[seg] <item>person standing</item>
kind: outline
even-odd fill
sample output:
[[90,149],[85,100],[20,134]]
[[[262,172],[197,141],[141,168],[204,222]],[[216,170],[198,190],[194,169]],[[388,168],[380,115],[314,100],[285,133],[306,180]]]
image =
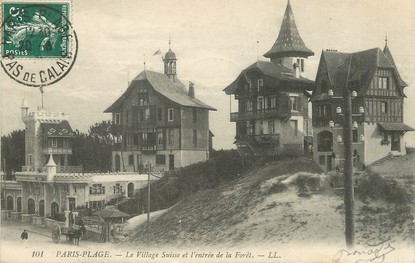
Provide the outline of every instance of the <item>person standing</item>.
[[27,244],[28,237],[28,233],[24,228],[24,230],[21,235],[21,239],[24,241],[26,249],[28,247]]

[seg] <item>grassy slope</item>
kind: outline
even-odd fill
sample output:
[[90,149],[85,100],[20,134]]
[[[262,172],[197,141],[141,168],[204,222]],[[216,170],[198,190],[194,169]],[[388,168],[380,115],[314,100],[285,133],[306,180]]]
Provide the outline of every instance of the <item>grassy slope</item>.
[[[272,163],[252,170],[240,178],[214,189],[199,192],[183,200],[151,223],[150,243],[160,245],[183,247],[220,246],[235,247],[248,246],[253,243],[280,244],[294,244],[300,242],[308,243],[315,242],[326,244],[344,243],[344,220],[342,196],[334,193],[328,187],[309,198],[302,198],[297,196],[298,189],[294,186],[289,187],[284,193],[271,192],[270,187],[278,181],[285,179],[287,175],[299,172],[306,173],[317,173],[321,171],[314,162],[305,158],[299,158]],[[369,205],[356,200],[356,243],[364,243],[369,238],[382,238],[390,236],[397,240],[408,240],[408,222],[412,221],[411,216],[406,208],[386,204],[382,202],[373,202]],[[137,227],[129,240],[138,244],[146,240],[146,229],[145,224]]]

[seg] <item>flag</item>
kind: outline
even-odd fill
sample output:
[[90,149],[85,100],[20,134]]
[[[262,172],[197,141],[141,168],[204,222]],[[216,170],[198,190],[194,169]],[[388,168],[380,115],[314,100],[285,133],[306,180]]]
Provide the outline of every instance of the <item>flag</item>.
[[43,86],[39,86],[41,87],[39,89],[42,94],[44,93]]
[[152,55],[155,56],[153,55],[157,55],[161,54],[161,50],[159,49]]

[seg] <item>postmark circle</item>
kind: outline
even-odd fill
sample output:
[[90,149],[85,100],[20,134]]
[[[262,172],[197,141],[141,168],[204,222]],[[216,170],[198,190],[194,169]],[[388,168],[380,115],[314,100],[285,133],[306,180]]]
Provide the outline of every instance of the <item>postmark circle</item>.
[[6,74],[15,81],[21,84],[32,87],[42,87],[54,84],[64,78],[70,71],[75,63],[78,53],[78,40],[77,35],[68,18],[71,10],[69,3],[51,3],[3,3],[2,10],[3,12],[1,30],[1,65]]

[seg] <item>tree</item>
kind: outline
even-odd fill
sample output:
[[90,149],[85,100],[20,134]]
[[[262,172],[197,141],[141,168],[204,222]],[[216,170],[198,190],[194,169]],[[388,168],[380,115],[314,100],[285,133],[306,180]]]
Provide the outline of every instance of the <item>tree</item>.
[[14,178],[14,171],[20,171],[21,167],[25,165],[25,130],[14,130],[9,135],[1,137],[1,151],[2,161],[1,159],[2,166],[2,170],[4,170],[6,177],[6,179],[10,180]]

